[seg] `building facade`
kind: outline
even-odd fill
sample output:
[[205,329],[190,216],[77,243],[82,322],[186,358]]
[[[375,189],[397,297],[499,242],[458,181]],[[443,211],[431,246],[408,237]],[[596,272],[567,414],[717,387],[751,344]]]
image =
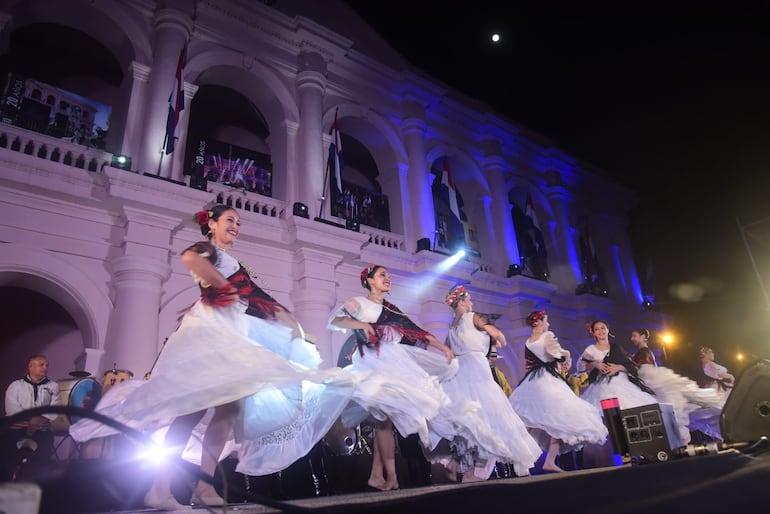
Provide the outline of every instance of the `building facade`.
[[[325,366],[342,365],[351,345],[346,335],[326,329],[330,315],[345,298],[361,293],[358,273],[372,262],[387,266],[394,278],[391,301],[443,340],[452,315],[442,298],[453,285],[466,283],[478,311],[500,315],[497,323],[509,339],[500,366],[514,384],[522,374],[526,315],[534,309],[547,309],[555,332],[575,356],[591,341],[585,323],[606,318],[622,343],[635,325],[654,327],[663,323],[659,313],[641,312],[643,297],[627,233],[627,215],[636,200],[633,193],[535,133],[416,70],[342,2],[203,0],[116,0],[84,1],[25,0],[5,2],[0,15],[0,50],[4,84],[0,144],[0,299],[5,307],[2,375],[8,381],[23,374],[27,354],[45,353],[51,361],[51,378],[66,378],[71,371],[87,371],[99,379],[111,368],[130,370],[137,379],[149,372],[180,315],[200,294],[178,256],[201,236],[192,213],[214,203],[227,203],[239,210],[243,228],[234,252],[260,274],[261,286],[292,310],[321,351]],[[174,133],[174,152],[166,153],[170,94],[174,89],[181,55],[183,104]],[[337,127],[343,162],[340,185],[327,162]],[[458,260],[449,260],[460,247],[468,253]]]

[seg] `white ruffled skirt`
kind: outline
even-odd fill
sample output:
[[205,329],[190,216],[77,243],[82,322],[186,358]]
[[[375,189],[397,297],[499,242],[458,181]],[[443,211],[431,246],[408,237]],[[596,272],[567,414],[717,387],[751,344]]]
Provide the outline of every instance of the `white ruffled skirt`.
[[[111,388],[96,407],[97,412],[138,430],[152,432],[168,426],[175,417],[238,401],[241,407],[236,430],[238,446],[238,471],[251,475],[267,474],[282,470],[306,454],[327,432],[354,395],[356,383],[363,375],[344,371],[338,368],[324,370],[316,369],[321,360],[314,346],[301,339],[291,339],[290,330],[281,324],[246,315],[244,305],[240,303],[225,307],[209,307],[198,301],[184,317],[178,330],[168,338],[151,378],[146,381],[128,381]],[[70,435],[78,442],[119,433],[114,429],[84,417],[70,427]]]
[[542,449],[548,449],[551,437],[562,440],[561,453],[580,449],[586,444],[604,444],[609,433],[603,421],[601,411],[594,405],[577,396],[565,381],[544,370],[538,374],[524,379],[514,390],[509,400],[514,409],[528,427]]
[[700,388],[695,381],[678,374],[669,368],[649,365],[642,365],[639,369],[639,375],[648,387],[654,391],[656,399],[661,403],[672,404],[679,427],[680,437],[682,446],[689,444],[691,439],[690,430],[700,430],[713,437],[715,424],[718,429],[723,399],[712,389]]

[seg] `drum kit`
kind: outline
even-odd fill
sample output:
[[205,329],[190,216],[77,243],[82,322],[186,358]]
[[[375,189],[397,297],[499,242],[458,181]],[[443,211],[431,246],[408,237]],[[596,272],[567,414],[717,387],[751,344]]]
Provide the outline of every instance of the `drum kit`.
[[[94,409],[102,397],[110,388],[119,383],[129,380],[134,376],[132,371],[114,368],[103,373],[103,382],[101,383],[88,372],[84,371],[73,371],[69,373],[70,378],[56,380],[59,386],[63,406],[90,410]],[[52,420],[52,428],[55,434],[67,438],[69,433],[69,427],[83,417],[73,414],[63,414]],[[88,446],[94,445],[94,442],[84,443],[78,452],[84,457],[86,452],[93,455],[93,451],[88,451]],[[94,440],[100,445],[99,456],[104,456],[104,450],[110,446],[104,441]],[[61,441],[57,447],[61,444],[65,441]]]
[[335,456],[356,455],[372,455],[371,445],[374,434],[372,425],[366,422],[353,427],[347,427],[342,423],[341,419],[337,419],[323,440],[330,453]]

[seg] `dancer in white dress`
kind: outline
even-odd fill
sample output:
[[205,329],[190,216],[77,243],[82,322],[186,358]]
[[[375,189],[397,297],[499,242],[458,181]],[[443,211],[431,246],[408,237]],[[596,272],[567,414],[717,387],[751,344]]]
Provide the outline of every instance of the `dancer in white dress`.
[[722,410],[732,390],[736,378],[729,372],[725,366],[716,363],[714,353],[711,348],[703,346],[698,350],[704,375],[697,383],[700,387],[716,396],[713,407],[693,412],[690,417],[690,430],[699,431],[714,440],[723,441],[720,419]]
[[[541,454],[540,448],[512,407],[500,386],[494,381],[486,355],[490,347],[490,337],[494,339],[494,343],[498,348],[506,345],[505,335],[483,316],[473,311],[471,296],[464,286],[456,286],[446,295],[445,302],[455,311],[448,336],[448,343],[459,363],[459,369],[456,375],[442,384],[447,395],[455,402],[466,400],[479,402],[481,406],[479,415],[499,437],[489,441],[478,437],[479,446],[468,447],[467,441],[457,438],[450,442],[457,465],[456,470],[463,474],[462,482],[485,480],[489,478],[497,462],[513,465],[515,473],[519,476],[527,475]],[[499,438],[505,443],[505,447],[498,447]]]
[[[442,438],[450,440],[459,435],[476,445],[476,437],[494,440],[495,436],[477,415],[480,406],[474,402],[451,402],[439,383],[457,373],[458,363],[449,347],[415,324],[396,306],[384,299],[384,294],[390,291],[391,279],[386,267],[373,264],[363,270],[360,277],[362,286],[369,291],[369,295],[350,298],[332,314],[328,327],[335,330],[353,329],[357,337],[357,347],[346,370],[368,370],[376,373],[359,384],[362,388],[371,387],[365,400],[356,400],[358,408],[345,410],[342,415],[342,422],[347,426],[354,426],[370,416],[376,420],[372,466],[368,482],[371,487],[382,490],[390,490],[399,488],[396,472],[394,426],[403,437],[417,433],[425,450],[433,450]],[[428,346],[442,353],[427,350]]]
[[597,320],[590,324],[590,331],[595,340],[594,344],[588,346],[583,352],[577,367],[579,372],[585,371],[589,373],[589,385],[583,392],[581,397],[601,410],[601,401],[605,399],[617,398],[621,409],[626,409],[659,403],[652,392],[638,376],[638,369],[619,344],[609,341],[610,334],[609,325],[604,320]]
[[698,420],[698,430],[705,424],[711,427],[715,422],[718,426],[722,406],[719,397],[713,389],[702,388],[694,381],[678,374],[666,367],[658,366],[654,355],[648,345],[650,334],[649,330],[642,328],[636,328],[631,333],[630,340],[638,350],[633,357],[634,363],[638,366],[639,376],[647,386],[655,392],[656,399],[660,402],[672,405],[676,417],[680,435],[680,445],[685,446],[691,442],[691,419]]
[[713,349],[704,346],[699,349],[699,354],[704,374],[706,378],[701,385],[704,387],[714,388],[723,399],[722,406],[726,402],[734,385],[735,377],[730,373],[726,367],[715,362],[715,357]]
[[[126,381],[111,388],[97,406],[96,411],[136,429],[151,431],[168,427],[163,445],[180,456],[194,430],[210,408],[215,411],[205,428],[200,461],[201,471],[212,477],[226,443],[233,439],[233,428],[238,417],[240,438],[238,471],[255,475],[280,471],[308,452],[326,433],[353,396],[355,375],[336,368],[325,370],[316,369],[321,360],[316,348],[302,338],[302,330],[290,312],[252,282],[248,269],[228,253],[239,234],[241,221],[238,212],[227,206],[217,205],[210,209],[198,212],[194,218],[208,239],[183,251],[182,260],[200,286],[201,296],[185,314],[178,329],[168,339],[150,379]],[[164,510],[178,510],[190,508],[177,502],[170,489],[171,470],[168,466],[160,471],[144,499],[146,506]],[[79,442],[116,433],[114,429],[84,417],[70,427],[70,435]],[[193,502],[210,506],[223,505],[225,501],[209,482],[199,481],[193,493]]]
[[564,471],[556,463],[556,457],[560,454],[580,450],[587,444],[604,445],[608,434],[599,409],[576,395],[559,372],[558,365],[563,362],[568,369],[571,365],[570,352],[562,348],[553,332],[549,330],[548,316],[545,311],[534,311],[527,316],[526,322],[531,328],[531,334],[525,344],[526,373],[510,397],[510,403],[534,436],[542,449],[547,451],[543,466],[543,471],[556,472]]

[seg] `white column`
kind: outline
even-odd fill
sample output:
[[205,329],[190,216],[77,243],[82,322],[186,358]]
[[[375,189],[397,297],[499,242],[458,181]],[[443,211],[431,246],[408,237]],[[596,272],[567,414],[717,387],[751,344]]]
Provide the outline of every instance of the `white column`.
[[130,89],[130,94],[125,119],[125,126],[123,134],[123,139],[120,152],[133,158],[132,169],[136,170],[139,164],[136,160],[139,155],[139,150],[142,146],[145,127],[145,121],[142,115],[143,111],[142,107],[145,103],[145,99],[147,84],[150,74],[151,68],[133,60],[129,68],[132,78]]
[[485,157],[482,165],[484,174],[489,182],[492,195],[489,209],[491,246],[493,254],[489,260],[494,267],[495,272],[505,274],[510,264],[521,264],[515,232],[510,211],[510,204],[505,184],[505,161],[500,155],[490,154]]
[[[143,126],[145,132],[142,146],[139,150],[138,162],[134,162],[137,172],[157,173],[161,158],[168,115],[168,101],[174,82],[179,55],[186,44],[192,31],[193,21],[187,14],[175,9],[159,9],[155,17],[154,50],[152,69],[149,79],[145,104]],[[168,177],[170,170],[170,159],[164,158],[160,176]]]
[[159,334],[159,322],[160,304],[164,283],[170,275],[169,254],[169,243],[173,231],[177,229],[182,220],[175,216],[169,216],[143,208],[124,206],[122,211],[123,237],[120,246],[124,253],[110,261],[111,287],[114,292],[115,307],[110,320],[102,365],[106,371],[115,365],[119,368],[131,370],[139,378],[151,368],[161,340],[169,334]]
[[159,314],[163,283],[169,276],[170,268],[167,262],[137,255],[118,257],[111,262],[112,284],[115,291],[115,308],[110,321],[110,337],[106,345],[102,366],[104,370],[111,369],[113,365],[120,369],[126,369],[133,372],[135,377],[142,377],[152,366],[158,344]]
[[315,53],[303,53],[299,58],[299,71],[296,78],[300,121],[298,129],[297,163],[298,191],[298,200],[307,206],[311,218],[318,216],[322,194],[325,165],[324,150],[322,146],[322,131],[323,99],[326,83],[326,65],[322,57]]
[[284,126],[286,133],[286,165],[287,169],[286,184],[286,200],[287,209],[290,209],[294,202],[299,201],[299,177],[298,166],[297,141],[299,130],[299,124],[288,120],[284,120]]
[[428,237],[432,245],[436,228],[434,207],[426,160],[426,153],[424,137],[426,124],[423,119],[416,117],[407,117],[402,122],[402,130],[408,158],[407,186],[405,191],[406,195],[402,197],[404,217],[405,221],[404,226],[407,249],[411,252],[416,246],[416,240]]
[[331,334],[327,327],[327,322],[335,306],[335,295],[336,285],[334,281],[335,267],[341,260],[339,256],[302,247],[295,255],[294,272],[295,287],[290,294],[294,308],[294,315],[301,324],[304,330],[316,338],[317,347],[323,360],[322,367],[327,368],[336,366],[337,356],[332,353]]
[[565,292],[572,292],[578,284],[582,282],[580,267],[579,252],[577,248],[577,232],[569,222],[572,203],[572,196],[563,186],[546,186],[545,191],[555,215],[555,224],[550,227],[550,238],[554,243],[554,247],[557,251],[553,257],[549,257],[549,271],[555,283],[565,287]]

